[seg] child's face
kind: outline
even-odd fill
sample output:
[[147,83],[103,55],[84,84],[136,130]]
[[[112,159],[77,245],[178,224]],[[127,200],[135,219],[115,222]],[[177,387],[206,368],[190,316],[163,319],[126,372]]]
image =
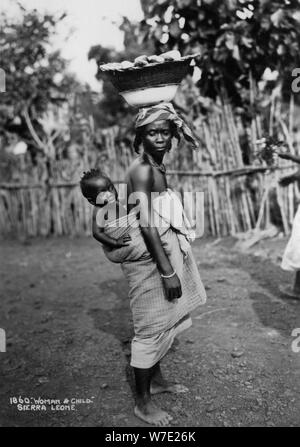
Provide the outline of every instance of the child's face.
[[88,198],[88,201],[94,205],[96,205],[100,207],[102,207],[108,203],[111,203],[117,200],[117,192],[113,184],[108,180],[103,178],[99,179],[95,180],[94,182],[94,186],[96,190],[96,202],[93,198]]

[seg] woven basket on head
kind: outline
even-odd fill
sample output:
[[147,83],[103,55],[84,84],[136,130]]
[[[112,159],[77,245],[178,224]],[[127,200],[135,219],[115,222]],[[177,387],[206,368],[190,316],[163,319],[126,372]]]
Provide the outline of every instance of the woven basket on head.
[[[118,69],[106,71],[103,71],[103,75],[111,82],[120,93],[139,89],[143,89],[171,84],[179,84],[188,73],[191,61],[195,56],[187,56],[175,61],[167,61],[160,63],[154,63],[141,67],[134,67],[123,69]],[[101,66],[99,68],[101,72]]]

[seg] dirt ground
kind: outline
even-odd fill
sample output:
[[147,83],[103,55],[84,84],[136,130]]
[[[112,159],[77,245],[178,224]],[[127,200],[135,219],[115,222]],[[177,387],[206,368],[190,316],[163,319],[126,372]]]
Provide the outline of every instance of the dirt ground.
[[[0,426],[86,426],[123,427],[148,426],[133,416],[132,373],[129,366],[130,344],[132,333],[126,281],[119,266],[111,263],[102,254],[101,247],[91,239],[74,239],[63,238],[20,242],[2,241],[1,246],[1,294],[0,327],[6,331],[7,343],[6,352],[0,353]],[[194,313],[193,326],[181,336],[161,365],[168,378],[173,378],[191,388],[188,394],[155,396],[155,401],[174,416],[173,426],[300,426],[300,353],[292,351],[292,330],[300,327],[300,302],[287,299],[280,294],[277,286],[292,282],[292,275],[280,269],[279,262],[286,239],[277,239],[256,245],[248,254],[234,251],[232,238],[219,241],[209,239],[198,241],[192,246],[208,295],[207,303]],[[53,405],[40,399],[58,400]],[[73,399],[78,399],[72,408]]]

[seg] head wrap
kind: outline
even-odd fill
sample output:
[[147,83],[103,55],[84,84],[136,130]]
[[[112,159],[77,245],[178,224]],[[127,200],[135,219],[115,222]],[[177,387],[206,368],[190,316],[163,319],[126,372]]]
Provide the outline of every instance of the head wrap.
[[140,109],[135,122],[135,128],[141,127],[151,123],[157,120],[169,120],[173,122],[177,127],[178,132],[180,131],[183,135],[187,142],[192,143],[195,149],[199,149],[199,144],[196,138],[193,134],[191,130],[183,120],[176,112],[172,104],[170,103],[162,103],[153,106]]

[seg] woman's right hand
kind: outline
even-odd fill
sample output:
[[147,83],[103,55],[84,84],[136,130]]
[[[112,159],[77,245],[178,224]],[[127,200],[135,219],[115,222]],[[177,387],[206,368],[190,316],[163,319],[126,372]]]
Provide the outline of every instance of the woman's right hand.
[[182,295],[181,283],[180,282],[179,278],[176,273],[175,275],[170,278],[163,278],[162,276],[163,283],[166,293],[167,299],[168,301],[172,301],[181,297]]

